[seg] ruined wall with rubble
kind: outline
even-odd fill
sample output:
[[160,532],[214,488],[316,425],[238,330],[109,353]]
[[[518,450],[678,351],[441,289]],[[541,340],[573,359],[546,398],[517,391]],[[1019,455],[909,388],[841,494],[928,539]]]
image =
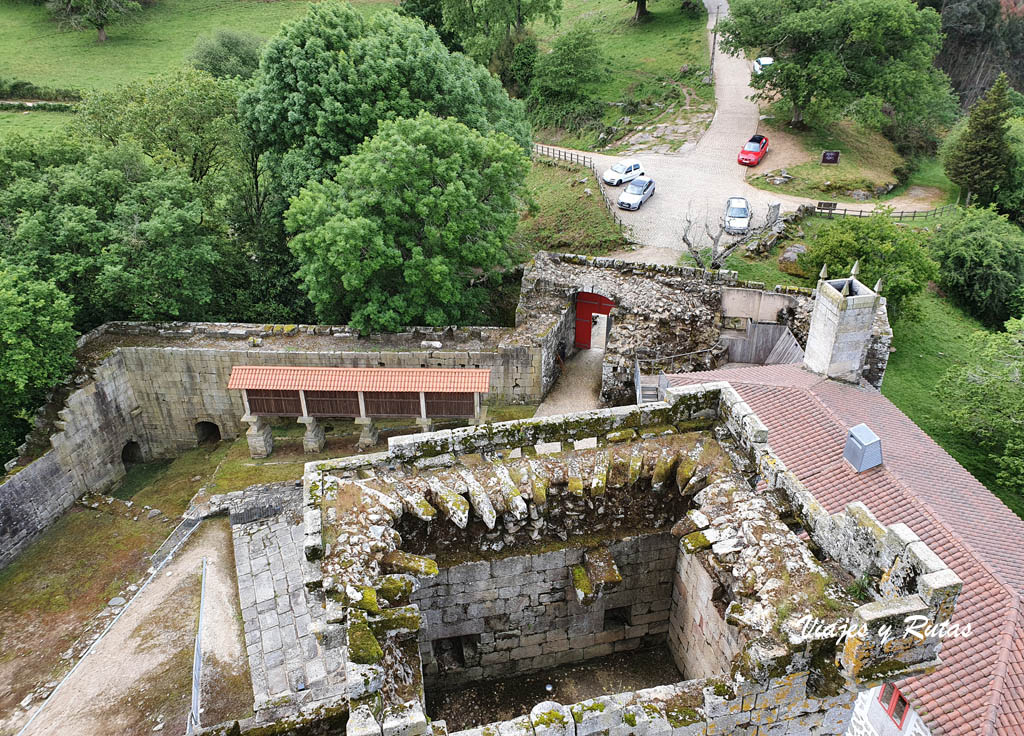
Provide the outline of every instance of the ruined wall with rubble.
[[121,355],[115,354],[102,362],[94,372],[92,380],[69,396],[59,414],[56,433],[50,436],[51,449],[37,459],[7,476],[0,486],[0,567],[4,566],[86,492],[106,490],[126,473],[120,456],[124,447],[130,441],[138,442],[142,457],[149,457],[149,445],[139,417],[138,404]]
[[439,575],[414,593],[411,600],[419,606],[423,620],[419,639],[424,678],[426,686],[448,688],[479,680],[535,671],[664,642],[669,614],[672,572],[676,555],[676,540],[669,533],[657,533],[611,541],[607,546],[623,580],[588,607],[581,604],[575,597],[571,569],[584,563],[586,548],[569,546],[543,553],[467,562],[439,569]]

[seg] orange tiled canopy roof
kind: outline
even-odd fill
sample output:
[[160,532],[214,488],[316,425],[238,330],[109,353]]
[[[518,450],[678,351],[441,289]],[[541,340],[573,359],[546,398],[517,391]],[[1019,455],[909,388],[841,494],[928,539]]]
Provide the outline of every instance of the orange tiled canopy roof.
[[235,365],[232,369],[228,384],[228,389],[389,392],[487,393],[490,385],[490,369],[457,369],[302,367],[255,366]]

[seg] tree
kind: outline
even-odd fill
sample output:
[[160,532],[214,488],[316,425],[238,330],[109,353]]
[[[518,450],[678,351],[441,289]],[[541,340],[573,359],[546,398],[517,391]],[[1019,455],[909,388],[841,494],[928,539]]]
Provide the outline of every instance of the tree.
[[35,278],[28,269],[0,261],[0,457],[6,459],[13,456],[15,447],[28,428],[27,419],[42,399],[45,392],[64,378],[75,364],[73,354],[76,344],[76,334],[72,326],[73,310],[69,299],[51,282]]
[[1010,183],[1012,158],[1007,138],[1010,109],[1007,77],[1003,73],[984,96],[971,108],[965,129],[954,145],[947,150],[944,163],[946,174],[967,192],[969,201],[973,196],[980,204],[989,204],[995,201],[1000,188]]
[[468,54],[481,64],[488,65],[495,61],[497,57],[507,57],[517,41],[526,35],[528,23],[541,18],[553,26],[558,25],[563,0],[440,0],[444,26],[457,35]]
[[398,11],[402,15],[419,18],[425,25],[434,29],[442,42],[451,52],[464,51],[458,35],[444,24],[443,17],[442,0],[401,0]]
[[90,93],[78,107],[74,125],[83,133],[113,146],[128,139],[136,141],[146,153],[158,161],[171,164],[185,172],[195,182],[200,183],[208,176],[227,167],[235,154],[239,132],[237,117],[237,87],[231,80],[218,80],[202,70],[187,68],[172,74],[129,83],[108,91]]
[[376,136],[360,146],[356,153],[341,160],[335,179],[311,183],[294,199],[286,216],[287,227],[294,235],[290,245],[301,265],[299,274],[321,320],[332,322],[346,321],[360,330],[397,330],[403,325],[422,324],[438,326],[472,320],[489,297],[486,280],[511,264],[508,242],[517,225],[528,161],[516,143],[503,134],[484,135],[452,119],[438,119],[422,111],[416,118],[382,122]]
[[531,118],[536,125],[579,129],[602,115],[603,107],[592,99],[587,90],[589,86],[606,78],[608,71],[593,33],[585,26],[578,24],[555,40],[551,52],[538,56],[534,69],[528,106]]
[[808,243],[808,250],[798,257],[798,264],[805,273],[818,274],[824,266],[833,273],[847,273],[857,261],[860,266],[859,279],[870,286],[882,279],[889,315],[895,319],[916,317],[919,309],[915,303],[916,298],[937,274],[937,267],[922,246],[921,236],[897,225],[887,213],[883,211],[866,218],[834,220],[823,226],[816,237]]
[[[6,237],[0,241],[0,257],[54,283],[73,300],[76,326],[84,330],[114,319],[193,319],[201,317],[203,307],[211,301],[217,261],[216,239],[204,221],[204,210],[195,185],[180,172],[165,169],[149,160],[135,144],[127,143],[108,149],[78,144],[72,154],[60,140],[23,151],[20,140],[15,138],[0,146],[0,160],[12,161],[19,174],[0,188],[0,230]],[[52,145],[61,155],[46,154],[39,163],[32,159],[33,152]]]
[[723,245],[721,241],[726,234],[724,217],[720,220],[717,230],[713,231],[705,221],[704,228],[710,245],[705,245],[699,238],[691,235],[694,223],[691,214],[687,212],[686,227],[680,236],[698,267],[707,270],[719,270],[724,268],[727,258],[741,246],[759,239],[773,229],[779,221],[780,204],[772,204],[769,209],[765,222],[760,226],[750,228],[746,234]]
[[1024,285],[1024,232],[990,207],[986,209],[970,208],[963,213],[958,221],[936,233],[932,242],[932,250],[940,266],[940,283],[953,299],[979,320],[991,326],[998,326],[1014,315],[1012,311],[1016,292]]
[[647,0],[625,0],[629,3],[635,3],[636,9],[633,18],[633,22],[639,22],[644,20],[651,14],[647,7]]
[[780,97],[792,107],[792,125],[804,124],[805,118],[817,124],[829,123],[851,110],[864,122],[877,125],[887,119],[905,119],[923,111],[942,111],[942,117],[950,117],[956,112],[947,79],[931,65],[941,44],[940,17],[930,8],[920,9],[910,0],[733,0],[729,15],[719,25],[724,45],[732,54],[755,47],[776,61],[750,80],[758,99],[771,100]]
[[252,33],[227,29],[219,29],[211,36],[201,36],[197,39],[188,61],[194,68],[206,72],[216,78],[231,78],[250,79],[258,69],[261,49],[264,42],[263,38]]
[[141,4],[132,0],[48,0],[47,6],[52,15],[62,24],[74,30],[81,30],[94,27],[97,31],[97,41],[101,43],[107,40],[106,28],[112,23],[130,16],[141,9]]
[[306,16],[286,26],[266,47],[259,71],[240,102],[242,118],[258,148],[293,155],[289,164],[296,171],[304,167],[312,178],[327,175],[338,159],[353,152],[358,144],[374,135],[381,121],[415,116],[421,111],[457,119],[480,133],[505,132],[528,151],[531,136],[521,103],[510,99],[498,80],[465,56],[448,52],[433,30],[428,29],[418,20],[383,11],[366,20],[345,3],[325,2],[312,5]]
[[1024,486],[1024,361],[1024,319],[1013,319],[1006,323],[1004,332],[977,332],[971,337],[962,363],[951,368],[939,382],[938,393],[944,408],[957,428],[968,436],[969,440],[987,450],[998,469],[998,481],[1004,490],[1019,494]]

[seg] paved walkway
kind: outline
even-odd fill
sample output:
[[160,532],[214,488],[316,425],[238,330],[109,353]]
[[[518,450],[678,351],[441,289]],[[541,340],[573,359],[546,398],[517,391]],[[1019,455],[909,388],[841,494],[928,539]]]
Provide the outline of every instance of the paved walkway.
[[606,318],[602,316],[592,327],[591,349],[579,351],[565,362],[562,372],[552,389],[538,408],[534,416],[538,417],[558,415],[598,408],[600,404],[600,392],[602,376],[602,363],[604,355]]
[[319,700],[341,690],[343,670],[335,651],[322,649],[313,633],[314,622],[322,622],[324,609],[320,601],[308,600],[300,566],[304,528],[296,503],[289,503],[281,514],[274,517],[232,527],[240,599],[256,709],[260,710],[269,702],[282,698]]

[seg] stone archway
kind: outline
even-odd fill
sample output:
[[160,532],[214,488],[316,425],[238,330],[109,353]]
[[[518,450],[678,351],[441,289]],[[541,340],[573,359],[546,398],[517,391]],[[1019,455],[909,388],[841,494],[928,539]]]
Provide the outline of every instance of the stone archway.
[[121,454],[121,460],[126,469],[130,466],[142,463],[144,460],[141,447],[138,442],[133,440],[126,443],[122,449]]
[[607,316],[616,305],[613,300],[603,295],[591,292],[578,292],[575,296],[575,307],[576,311],[574,339],[574,347],[583,350],[591,348],[594,315],[602,315]]
[[209,421],[200,421],[195,424],[195,431],[198,445],[209,444],[214,444],[220,441],[222,437],[220,429],[216,423]]

